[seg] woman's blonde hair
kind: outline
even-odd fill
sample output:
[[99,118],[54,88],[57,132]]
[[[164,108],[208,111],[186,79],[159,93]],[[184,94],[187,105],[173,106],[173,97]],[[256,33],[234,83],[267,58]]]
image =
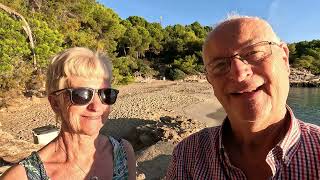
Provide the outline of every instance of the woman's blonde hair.
[[[95,78],[102,78],[106,80],[110,85],[112,78],[112,67],[111,63],[107,57],[99,53],[94,52],[87,48],[81,47],[76,47],[67,49],[53,57],[48,67],[47,73],[46,90],[48,95],[50,95],[55,91],[66,88],[70,87],[70,77],[82,77],[90,79]],[[65,122],[69,129],[76,132],[79,128],[79,120],[75,117],[69,117],[69,121]],[[62,114],[56,114],[56,118],[57,122],[62,120]]]
[[58,54],[52,59],[50,64],[49,64],[47,73],[46,90],[48,95],[55,91],[60,89],[67,88],[69,85],[68,79],[73,76],[79,77],[90,78],[102,78],[106,80],[111,84],[112,76],[112,67],[111,63],[107,57],[99,53],[95,53],[89,49],[82,47],[76,47],[72,48],[69,48]]

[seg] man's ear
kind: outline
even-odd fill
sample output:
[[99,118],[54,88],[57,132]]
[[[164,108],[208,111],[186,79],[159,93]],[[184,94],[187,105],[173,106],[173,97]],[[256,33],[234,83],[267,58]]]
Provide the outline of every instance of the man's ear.
[[51,106],[51,107],[55,113],[59,113],[60,111],[60,110],[57,98],[56,97],[56,96],[49,95],[48,98],[49,102]]
[[289,50],[286,43],[282,42],[280,45],[280,46],[284,52],[282,55],[282,59],[283,59],[285,64],[287,68],[288,73],[290,74],[289,58]]
[[209,81],[209,85],[210,83],[213,89],[214,87],[212,83],[209,79],[208,77],[208,73],[205,73],[206,79],[208,83]]

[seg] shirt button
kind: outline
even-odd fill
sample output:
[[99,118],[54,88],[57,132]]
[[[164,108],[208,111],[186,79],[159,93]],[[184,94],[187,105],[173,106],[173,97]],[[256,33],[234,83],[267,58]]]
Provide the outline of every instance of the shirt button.
[[285,156],[284,158],[284,162],[287,166],[289,164],[289,160],[290,160],[288,156]]

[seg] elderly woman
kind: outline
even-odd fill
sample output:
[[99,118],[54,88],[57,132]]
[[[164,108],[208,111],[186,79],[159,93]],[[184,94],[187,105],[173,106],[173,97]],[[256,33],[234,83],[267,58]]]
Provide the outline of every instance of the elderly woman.
[[56,115],[57,119],[61,121],[61,131],[57,138],[37,152],[34,152],[28,157],[7,171],[1,178],[6,179],[30,179],[34,180],[61,179],[87,179],[92,180],[123,179],[135,179],[136,170],[134,152],[132,146],[125,140],[117,140],[110,136],[99,134],[99,131],[105,122],[111,110],[111,105],[114,104],[117,98],[118,90],[111,88],[112,71],[110,62],[105,57],[95,53],[88,49],[78,47],[68,49],[54,57],[48,69],[46,86],[48,95],[48,99],[52,108]]

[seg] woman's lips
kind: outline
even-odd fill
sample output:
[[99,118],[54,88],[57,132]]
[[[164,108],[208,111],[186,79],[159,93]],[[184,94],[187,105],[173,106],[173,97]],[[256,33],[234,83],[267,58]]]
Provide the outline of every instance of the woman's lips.
[[101,118],[101,116],[82,116],[83,118],[91,120],[100,120]]

